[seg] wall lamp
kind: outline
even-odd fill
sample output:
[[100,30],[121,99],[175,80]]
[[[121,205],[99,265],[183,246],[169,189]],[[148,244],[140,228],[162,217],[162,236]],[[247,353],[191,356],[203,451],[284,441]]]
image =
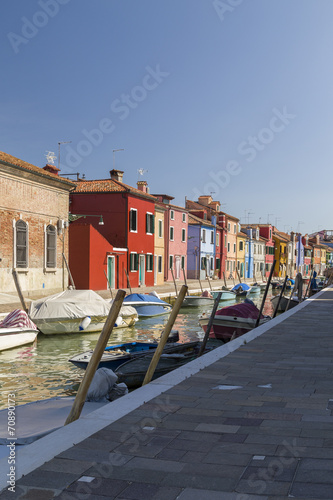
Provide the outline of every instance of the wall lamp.
[[98,215],[80,214],[73,214],[69,213],[69,222],[72,222],[77,220],[81,218],[92,217],[99,217],[100,219],[98,223],[100,225],[104,225],[103,217],[102,215]]

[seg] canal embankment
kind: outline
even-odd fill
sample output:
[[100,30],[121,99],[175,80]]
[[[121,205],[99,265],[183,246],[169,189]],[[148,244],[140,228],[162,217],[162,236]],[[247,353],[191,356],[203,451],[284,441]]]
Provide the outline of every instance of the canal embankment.
[[[16,490],[29,498],[57,498],[61,500],[81,497],[127,499],[135,498],[179,500],[214,499],[242,500],[295,498],[300,499],[332,499],[333,485],[333,397],[332,393],[333,353],[332,317],[333,313],[333,288],[328,288],[284,314],[239,338],[164,376],[85,417],[23,448],[17,455]],[[1,463],[2,478],[1,487],[5,487],[7,461]],[[3,492],[0,498],[13,498],[12,492]]]

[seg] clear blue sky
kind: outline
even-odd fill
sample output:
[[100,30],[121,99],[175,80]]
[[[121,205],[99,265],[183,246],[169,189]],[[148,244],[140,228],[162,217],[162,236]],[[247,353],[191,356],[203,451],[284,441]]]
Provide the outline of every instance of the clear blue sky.
[[241,222],[273,222],[280,230],[310,232],[320,228],[333,229],[331,199],[333,148],[333,64],[333,1],[327,0],[164,0],[2,0],[0,21],[2,70],[0,100],[1,150],[41,167],[46,163],[46,150],[58,154],[58,142],[73,141],[61,146],[61,173],[85,173],[87,179],[107,178],[113,166],[113,149],[125,149],[115,153],[115,167],[124,171],[124,182],[135,186],[141,169],[147,170],[139,179],[147,180],[151,193],[166,193],[175,197],[175,203],[184,206],[185,196],[191,199],[209,193],[223,204],[221,209],[241,218]]

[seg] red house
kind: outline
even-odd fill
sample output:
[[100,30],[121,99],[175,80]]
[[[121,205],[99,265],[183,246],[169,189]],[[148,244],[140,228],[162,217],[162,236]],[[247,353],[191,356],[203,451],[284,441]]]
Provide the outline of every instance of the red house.
[[265,241],[266,252],[265,259],[265,276],[268,277],[270,273],[272,264],[273,264],[275,255],[275,244],[273,238],[273,228],[271,224],[265,224],[263,225],[259,225],[259,231],[260,235]]
[[[103,240],[91,231],[85,245],[81,247],[72,239],[74,251],[70,251],[70,266],[75,272],[74,281],[82,282],[79,275],[84,271],[74,263],[82,258],[81,253],[86,254],[85,265],[104,275],[104,286],[99,289],[107,289],[107,282],[103,270],[107,273],[110,283],[117,288],[128,287],[127,276],[131,287],[154,286],[154,226],[155,198],[147,193],[146,184],[140,184],[140,190],[127,185],[122,182],[123,172],[115,169],[110,172],[112,178],[99,180],[77,180],[76,189],[70,196],[70,210],[72,214],[85,216],[85,221],[95,228]],[[89,278],[84,281],[82,288],[97,288],[90,286],[95,283],[90,272]],[[104,251],[103,268],[94,263],[95,255],[98,254],[100,260]],[[104,225],[100,225],[100,216],[103,217]],[[79,224],[78,220],[70,224],[75,225]],[[99,276],[98,283],[103,279]]]

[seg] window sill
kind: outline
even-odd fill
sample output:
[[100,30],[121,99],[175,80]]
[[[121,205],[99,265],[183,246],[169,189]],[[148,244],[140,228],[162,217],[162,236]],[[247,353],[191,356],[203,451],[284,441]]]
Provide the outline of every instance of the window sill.
[[55,273],[57,270],[57,268],[44,268],[44,273]]
[[27,273],[29,272],[29,268],[16,268],[18,267],[14,268],[14,272],[15,271],[18,273]]

